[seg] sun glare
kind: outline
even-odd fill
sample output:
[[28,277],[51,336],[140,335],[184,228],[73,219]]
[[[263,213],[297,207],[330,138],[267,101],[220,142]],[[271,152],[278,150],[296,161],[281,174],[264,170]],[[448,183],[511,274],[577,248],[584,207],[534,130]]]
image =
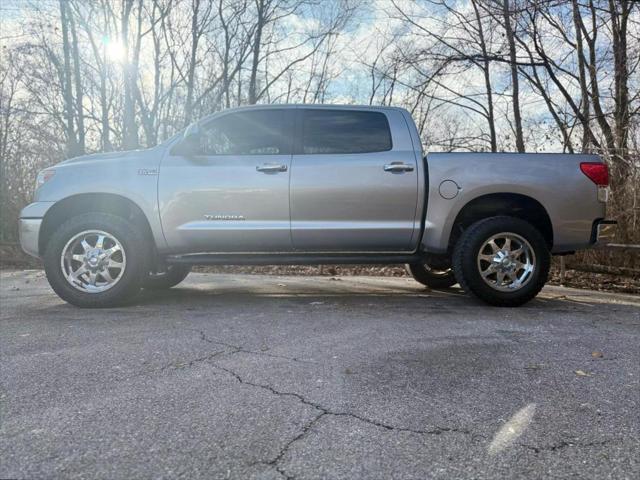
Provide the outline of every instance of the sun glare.
[[110,61],[115,62],[122,62],[126,60],[126,51],[124,45],[120,41],[115,39],[105,38],[103,41],[105,54],[106,58]]

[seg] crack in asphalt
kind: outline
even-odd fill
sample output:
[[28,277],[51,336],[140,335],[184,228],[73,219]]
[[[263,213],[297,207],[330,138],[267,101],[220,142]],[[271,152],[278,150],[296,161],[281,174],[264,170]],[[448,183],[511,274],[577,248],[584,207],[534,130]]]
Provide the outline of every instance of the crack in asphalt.
[[[275,457],[270,460],[255,463],[273,467],[284,477],[288,480],[295,478],[281,469],[278,464],[294,444],[306,437],[321,418],[329,415],[337,417],[349,417],[357,420],[389,431],[410,433],[418,435],[440,435],[446,433],[455,433],[470,435],[475,438],[486,438],[483,434],[474,433],[467,429],[436,426],[434,428],[425,430],[394,426],[350,412],[340,412],[334,411],[318,403],[312,402],[299,393],[280,391],[270,385],[257,383],[246,380],[236,372],[228,368],[215,363],[210,363],[213,367],[232,376],[241,384],[259,388],[279,397],[292,397],[302,403],[319,411],[318,415],[304,425],[301,431],[283,446]],[[224,346],[231,349],[231,351],[219,351],[187,362],[185,366],[192,366],[197,363],[211,360],[219,356],[241,353],[260,355],[284,359],[295,362],[316,364],[316,362],[303,361],[297,358],[278,355],[246,349],[246,348],[216,339],[209,338],[203,330],[186,328],[189,330],[198,333],[201,340],[208,343]],[[162,368],[166,369],[176,365],[172,363]]]
[[159,367],[141,371],[131,375],[119,377],[115,380],[120,381],[125,381],[137,378],[142,376],[164,372],[171,369],[179,370],[191,367],[198,363],[206,361],[227,353],[236,353],[234,352],[229,352],[225,350],[219,350],[203,356],[183,361],[173,361]]
[[537,454],[543,452],[554,452],[556,451],[574,447],[579,448],[583,448],[597,446],[601,446],[618,443],[616,440],[610,439],[605,440],[589,442],[575,442],[562,440],[559,443],[545,446],[537,446],[519,443],[518,445],[533,451]]
[[389,431],[411,433],[419,435],[440,435],[446,433],[458,433],[481,438],[487,438],[483,435],[474,433],[467,429],[462,429],[436,426],[432,429],[424,430],[401,427],[391,425],[350,412],[336,412],[318,403],[312,402],[299,393],[279,391],[270,385],[257,383],[246,380],[236,372],[226,367],[220,365],[216,363],[212,363],[213,367],[223,371],[234,377],[240,384],[247,385],[265,390],[274,395],[281,397],[293,397],[303,404],[311,407],[319,411],[319,414],[303,426],[301,432],[288,441],[273,459],[256,463],[275,467],[277,471],[287,479],[294,479],[277,466],[278,464],[294,444],[309,434],[314,426],[318,423],[320,419],[326,416],[349,417],[357,420]]
[[213,352],[204,356],[195,358],[184,362],[172,362],[165,365],[154,371],[157,372],[161,372],[172,368],[179,369],[191,367],[196,364],[202,362],[212,359],[223,354],[230,353],[236,353],[234,352],[228,352],[225,350],[221,350],[219,351]]
[[272,459],[268,461],[259,463],[272,466],[282,475],[288,480],[292,480],[294,477],[286,473],[278,464],[286,454],[293,444],[302,439],[307,435],[318,421],[328,413],[322,410],[318,415],[304,425],[301,432],[290,440],[282,447],[277,455]]
[[431,435],[439,435],[445,433],[451,433],[472,434],[471,430],[437,426],[432,429],[425,430],[394,426],[350,412],[336,412],[318,403],[313,402],[307,399],[303,395],[293,392],[284,392],[276,389],[270,385],[251,382],[242,378],[239,374],[228,368],[215,363],[212,363],[214,367],[227,373],[233,376],[239,383],[263,389],[277,396],[286,396],[295,398],[306,405],[321,411],[325,415],[329,415],[341,417],[350,417],[386,430],[412,433],[422,435],[428,434]]
[[193,331],[199,334],[201,340],[208,343],[225,346],[233,350],[228,354],[243,353],[250,354],[267,356],[275,358],[279,358],[300,363],[311,364],[318,364],[315,362],[300,359],[296,357],[291,357],[269,353],[265,351],[259,351],[247,349],[241,346],[228,343],[229,342],[224,342],[218,339],[210,339],[203,330],[201,330],[186,328],[185,330]]
[[196,364],[224,355],[231,355],[239,353],[268,356],[274,358],[279,358],[300,363],[311,364],[317,365],[319,363],[299,359],[295,357],[289,357],[261,351],[250,350],[240,346],[218,340],[214,340],[210,338],[201,330],[186,328],[185,330],[193,331],[199,334],[201,340],[207,343],[223,346],[231,350],[219,350],[193,359],[181,361],[179,360],[170,362],[158,368],[143,371],[136,374],[125,377],[120,380],[126,380],[150,374],[163,372],[172,369],[182,369],[194,366]]
[[[485,435],[467,429],[437,426],[431,429],[417,429],[395,426],[350,412],[334,411],[320,404],[309,400],[299,393],[281,391],[268,384],[255,383],[245,379],[235,371],[211,361],[213,367],[232,376],[241,384],[250,386],[264,390],[278,397],[292,397],[302,403],[319,411],[317,415],[303,425],[301,431],[284,444],[277,454],[270,460],[256,462],[252,465],[266,465],[272,467],[287,480],[294,480],[294,476],[290,475],[278,465],[294,444],[303,439],[310,433],[315,425],[325,416],[348,417],[389,431],[410,433],[418,435],[440,435],[446,433],[454,433],[470,435],[474,438],[488,439]],[[201,340],[208,343],[223,346],[232,349],[218,351],[181,363],[173,362],[162,367],[157,371],[162,371],[172,368],[186,368],[202,362],[209,362],[219,356],[241,353],[268,356],[303,363],[317,363],[301,360],[295,357],[289,357],[251,350],[246,348],[216,339],[209,338],[203,330],[187,329],[198,333]],[[516,445],[530,450],[537,454],[544,452],[553,452],[573,447],[582,448],[593,446],[602,446],[613,443],[615,440],[608,440],[589,442],[569,442],[564,440],[556,444],[538,447],[533,445],[518,443]]]

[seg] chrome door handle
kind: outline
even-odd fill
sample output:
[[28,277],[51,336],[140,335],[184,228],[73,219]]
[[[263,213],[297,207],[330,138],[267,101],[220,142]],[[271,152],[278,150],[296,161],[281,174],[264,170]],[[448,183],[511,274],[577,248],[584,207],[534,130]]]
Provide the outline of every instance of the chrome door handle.
[[262,165],[256,166],[256,170],[260,172],[268,173],[285,172],[287,171],[287,166],[282,164],[264,164]]
[[391,162],[393,163],[384,165],[384,171],[387,172],[395,173],[410,172],[414,170],[414,166],[407,164],[399,162]]

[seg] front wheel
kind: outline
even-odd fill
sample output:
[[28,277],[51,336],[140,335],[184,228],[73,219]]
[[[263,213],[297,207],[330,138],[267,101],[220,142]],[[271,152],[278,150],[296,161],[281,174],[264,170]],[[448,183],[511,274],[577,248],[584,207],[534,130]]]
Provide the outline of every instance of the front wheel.
[[509,307],[522,305],[535,297],[547,281],[550,265],[550,253],[544,238],[538,230],[527,222],[513,217],[499,216],[478,221],[465,230],[454,248],[453,265],[455,275],[463,289],[491,305]]
[[148,270],[148,257],[143,236],[134,224],[124,218],[110,214],[96,212],[79,215],[68,220],[56,230],[48,241],[44,255],[45,273],[52,288],[62,299],[71,304],[82,307],[108,307],[122,304],[133,297],[140,289],[143,276]]

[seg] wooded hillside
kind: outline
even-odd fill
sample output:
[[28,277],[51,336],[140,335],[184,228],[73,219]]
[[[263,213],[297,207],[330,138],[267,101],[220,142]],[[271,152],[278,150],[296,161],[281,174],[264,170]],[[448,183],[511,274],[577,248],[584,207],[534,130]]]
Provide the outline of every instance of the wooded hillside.
[[621,222],[621,242],[640,242],[640,157],[640,3],[629,0],[423,0],[419,1],[293,0],[6,0],[1,3],[0,96],[0,242],[17,241],[16,217],[20,209],[30,201],[36,172],[67,157],[93,152],[151,147],[205,114],[233,106],[257,103],[354,103],[399,105],[409,109],[417,122],[426,150],[464,151],[591,152],[602,154],[612,171],[612,215]]

